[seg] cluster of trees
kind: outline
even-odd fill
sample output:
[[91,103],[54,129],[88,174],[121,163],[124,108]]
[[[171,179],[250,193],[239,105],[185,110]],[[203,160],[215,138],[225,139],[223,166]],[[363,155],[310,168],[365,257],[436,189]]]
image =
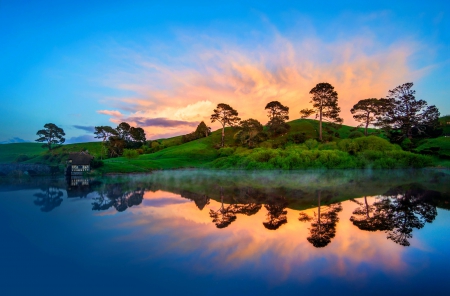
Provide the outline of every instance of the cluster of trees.
[[[431,137],[440,135],[438,128],[439,111],[435,105],[429,106],[425,100],[416,100],[412,83],[405,83],[389,91],[387,97],[379,99],[373,98],[361,100],[350,110],[355,120],[361,123],[358,127],[364,127],[366,137],[369,124],[382,128],[393,144],[415,137]],[[219,122],[222,126],[222,136],[220,146],[224,147],[225,126],[238,127],[239,131],[235,136],[236,141],[245,146],[251,147],[260,142],[266,140],[269,135],[276,136],[287,133],[290,127],[286,122],[289,118],[289,107],[283,105],[277,101],[273,101],[267,104],[265,108],[268,112],[269,121],[267,125],[267,133],[264,132],[263,125],[255,119],[242,120],[238,116],[238,111],[227,104],[219,103],[211,116],[211,122]],[[342,111],[338,105],[338,94],[332,85],[326,82],[320,83],[310,90],[312,107],[300,110],[301,118],[307,118],[314,114],[319,123],[319,140],[323,142],[323,121],[327,121],[328,132],[337,136],[336,130],[343,123],[343,119],[338,114]]]
[[251,118],[246,120],[242,120],[238,116],[238,112],[233,108],[227,104],[219,103],[211,116],[211,123],[218,122],[222,125],[221,143],[220,146],[224,148],[225,127],[227,126],[239,128],[239,131],[234,136],[236,141],[244,146],[253,147],[258,143],[267,140],[268,136],[271,135],[275,136],[287,133],[291,127],[286,122],[289,118],[289,107],[283,105],[278,101],[272,101],[267,104],[265,108],[268,113],[269,121],[267,125],[267,129],[268,133],[264,132],[263,125],[258,120]]
[[438,136],[443,131],[438,129],[440,112],[436,106],[428,106],[427,102],[423,100],[416,100],[415,95],[415,90],[412,89],[414,83],[405,83],[389,91],[387,97],[379,99],[372,98],[361,100],[350,110],[355,120],[362,123],[360,126],[364,126],[365,130],[365,135],[367,135],[367,126],[374,125],[382,128],[393,143],[400,143],[406,140],[408,141],[415,137],[433,137]]
[[211,128],[209,127],[202,121],[197,127],[195,131],[193,132],[182,136],[182,140],[181,138],[182,143],[184,143],[199,139],[205,137],[209,136],[211,133]]
[[139,127],[131,127],[127,122],[122,122],[115,128],[108,126],[96,126],[94,132],[95,138],[102,139],[102,158],[105,149],[110,157],[114,157],[122,155],[125,148],[131,149],[135,149],[143,146],[146,142],[146,137],[145,133],[143,129]]

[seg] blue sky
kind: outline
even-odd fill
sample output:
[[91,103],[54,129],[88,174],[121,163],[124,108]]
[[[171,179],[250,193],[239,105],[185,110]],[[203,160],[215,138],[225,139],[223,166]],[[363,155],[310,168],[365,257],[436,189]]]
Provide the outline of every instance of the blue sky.
[[442,115],[450,113],[450,26],[448,1],[379,1],[369,4],[354,1],[324,2],[320,4],[298,1],[226,1],[216,4],[211,1],[136,1],[132,4],[116,1],[0,1],[0,74],[1,124],[7,128],[0,132],[0,142],[34,141],[36,131],[50,121],[64,128],[68,142],[92,140],[92,127],[100,125],[115,126],[123,120],[144,128],[148,138],[167,137],[190,132],[201,119],[209,125],[209,115],[218,103],[227,103],[237,109],[242,118],[253,117],[263,122],[268,121],[263,107],[271,100],[277,100],[290,107],[291,119],[298,118],[298,110],[309,106],[308,92],[316,83],[327,81],[334,85],[338,93],[344,123],[353,125],[349,110],[359,99],[385,96],[390,89],[405,82],[414,82],[418,97],[438,106]]

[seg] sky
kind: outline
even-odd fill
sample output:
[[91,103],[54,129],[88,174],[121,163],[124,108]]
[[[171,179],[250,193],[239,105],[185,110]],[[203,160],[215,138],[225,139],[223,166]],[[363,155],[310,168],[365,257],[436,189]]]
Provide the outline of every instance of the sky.
[[327,1],[319,3],[310,1],[135,1],[131,4],[123,1],[41,1],[1,0],[0,5],[0,104],[0,143],[32,141],[38,138],[35,133],[47,123],[53,123],[64,129],[67,143],[92,141],[94,126],[106,125],[115,127],[122,121],[144,128],[148,139],[165,138],[192,132],[202,120],[214,130],[219,128],[219,124],[210,122],[210,116],[218,103],[226,103],[236,109],[242,119],[254,118],[265,124],[268,120],[264,105],[275,100],[289,107],[290,120],[299,118],[301,109],[311,107],[309,91],[319,82],[328,82],[336,88],[344,124],[356,126],[349,109],[361,99],[385,97],[390,89],[407,82],[413,82],[417,98],[437,106],[443,116],[450,113],[450,1],[374,1],[368,4],[361,1]]

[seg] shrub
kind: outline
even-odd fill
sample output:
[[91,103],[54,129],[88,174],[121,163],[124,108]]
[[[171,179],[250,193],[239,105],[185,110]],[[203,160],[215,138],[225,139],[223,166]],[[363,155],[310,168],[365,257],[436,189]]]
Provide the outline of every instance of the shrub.
[[312,150],[313,149],[317,147],[318,146],[318,142],[314,139],[310,139],[306,141],[304,142],[306,143],[304,143],[308,149]]
[[304,143],[307,139],[306,133],[292,133],[294,134],[289,135],[288,140],[289,142],[297,144],[301,144]]
[[138,158],[139,155],[137,151],[132,149],[124,149],[123,154],[123,156],[127,158],[128,160],[136,158]]
[[18,162],[22,162],[27,160],[31,158],[29,157],[28,156],[24,154],[21,154],[17,156],[15,161]]
[[96,159],[95,158],[91,160],[91,168],[95,169],[103,166],[104,164],[104,162],[102,160]]
[[233,154],[235,150],[233,148],[229,147],[223,147],[225,148],[221,148],[217,151],[219,152],[219,157],[227,157]]
[[360,137],[364,137],[364,133],[363,133],[359,131],[355,131],[351,132],[348,136],[349,139],[359,138]]

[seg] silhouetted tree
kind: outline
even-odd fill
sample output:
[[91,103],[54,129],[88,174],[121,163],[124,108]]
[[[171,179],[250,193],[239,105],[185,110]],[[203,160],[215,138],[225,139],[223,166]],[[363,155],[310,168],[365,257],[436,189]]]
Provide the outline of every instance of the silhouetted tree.
[[48,123],[44,125],[44,129],[39,130],[36,134],[40,137],[34,141],[41,142],[46,142],[46,144],[42,145],[42,147],[46,147],[50,150],[52,149],[52,145],[61,144],[65,143],[65,137],[64,139],[65,134],[63,129],[59,127],[52,123]]
[[324,119],[328,119],[332,122],[341,124],[344,121],[339,116],[340,109],[337,104],[338,99],[338,95],[334,88],[331,84],[327,83],[318,83],[315,87],[311,89],[310,93],[312,96],[310,103],[313,103],[313,109],[304,109],[300,111],[302,118],[307,117],[316,112],[316,118],[319,117],[319,138],[322,142],[322,122]]
[[230,106],[226,104],[222,103],[221,103],[217,105],[217,108],[212,112],[214,112],[211,116],[211,121],[213,124],[216,120],[218,122],[222,125],[221,146],[222,147],[224,147],[224,143],[225,129],[226,126],[234,126],[241,120],[238,116],[238,112]]
[[277,101],[272,101],[267,104],[265,108],[268,112],[269,121],[267,125],[270,133],[274,135],[284,134],[290,129],[290,125],[285,122],[290,119],[288,115],[289,111],[289,107],[283,105]]
[[105,147],[105,143],[108,138],[112,136],[117,136],[118,134],[116,130],[109,126],[96,126],[95,128],[94,135],[95,133],[95,138],[102,139],[102,144],[101,159],[103,159],[103,154]]
[[223,190],[224,189],[220,188],[221,202],[221,206],[219,210],[215,211],[211,209],[209,214],[212,219],[213,219],[212,222],[215,223],[216,227],[220,229],[220,228],[224,228],[228,226],[234,221],[236,220],[236,215],[231,210],[231,206],[229,206],[225,207],[223,201],[224,196],[223,195]]
[[427,127],[436,127],[439,123],[438,121],[440,113],[436,106],[428,106],[427,102],[423,100],[415,100],[415,90],[412,89],[414,83],[405,83],[389,91],[383,113],[377,117],[377,124],[385,129],[392,142],[400,142],[405,138],[412,139],[414,129],[419,135],[423,135],[426,131]]
[[58,188],[50,186],[46,187],[48,188],[42,189],[41,188],[42,193],[36,193],[33,195],[37,198],[34,202],[34,204],[41,207],[42,208],[40,208],[42,212],[49,212],[53,210],[55,208],[61,205],[62,201],[63,192]]
[[113,206],[118,212],[123,212],[128,208],[134,206],[141,205],[145,191],[143,188],[137,188],[133,190],[127,190],[123,188],[124,184],[116,183],[114,184],[107,184],[104,190],[99,190],[97,197],[93,198],[92,210],[96,211],[100,211],[107,210]]
[[408,239],[412,238],[412,232],[414,228],[419,229],[423,228],[426,223],[431,223],[437,215],[436,207],[433,202],[433,196],[440,194],[437,192],[428,190],[424,190],[414,185],[411,185],[406,188],[402,187],[394,188],[385,193],[385,196],[390,199],[391,203],[388,209],[388,213],[390,228],[387,232],[387,238],[403,246],[410,246]]
[[131,127],[128,123],[124,122],[123,122],[119,124],[116,129],[119,138],[125,141],[129,141],[131,137],[130,130],[131,132]]
[[199,138],[204,137],[206,137],[210,135],[211,133],[211,128],[205,125],[204,121],[200,121],[202,122],[197,126],[195,133],[200,136],[199,137]]
[[385,231],[391,229],[390,219],[389,214],[389,209],[390,201],[386,199],[377,200],[373,205],[369,205],[367,201],[367,197],[365,195],[364,200],[364,204],[357,202],[360,206],[353,211],[353,215],[350,217],[350,221],[361,230],[370,231]]
[[285,198],[281,196],[282,197],[276,197],[270,200],[268,203],[264,205],[268,212],[266,216],[266,220],[267,221],[263,222],[264,227],[270,230],[275,230],[279,228],[283,224],[287,223],[287,218],[286,216],[287,212],[285,209],[288,204]]
[[383,112],[385,112],[386,100],[384,99],[369,98],[369,99],[360,100],[357,104],[356,103],[350,111],[353,115],[353,117],[357,122],[361,122],[360,126],[364,126],[365,130],[365,134],[367,137],[367,132],[368,126],[376,121],[376,117],[380,115]]
[[131,127],[130,130],[130,135],[132,140],[140,145],[143,145],[146,141],[146,135],[144,130],[140,127]]
[[314,247],[319,248],[327,246],[335,236],[336,230],[336,225],[339,220],[338,214],[337,213],[341,211],[342,207],[340,203],[331,204],[327,207],[321,207],[321,195],[322,193],[319,189],[318,194],[318,202],[317,215],[314,211],[314,217],[311,217],[302,211],[299,215],[299,221],[304,222],[311,221],[310,235],[307,239]]

